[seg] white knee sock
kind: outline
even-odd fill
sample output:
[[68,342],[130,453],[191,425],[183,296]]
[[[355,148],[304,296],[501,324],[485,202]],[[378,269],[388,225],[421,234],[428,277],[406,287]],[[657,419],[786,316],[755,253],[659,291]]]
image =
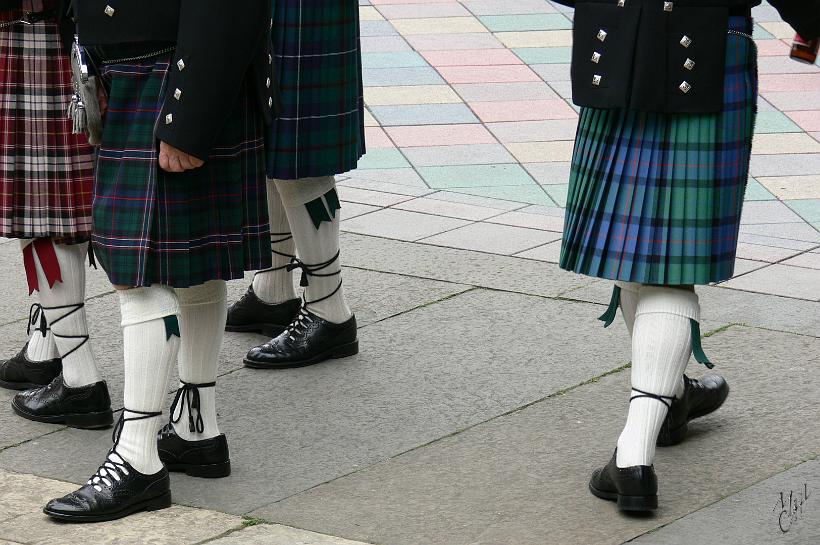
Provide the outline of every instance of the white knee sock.
[[268,179],[267,186],[267,193],[269,214],[271,227],[271,247],[273,254],[273,263],[271,269],[256,272],[253,281],[253,288],[255,293],[262,301],[272,304],[277,304],[297,298],[293,284],[293,273],[285,269],[295,255],[295,244],[292,236],[288,219],[281,197],[274,181]]
[[59,352],[50,328],[47,329],[44,336],[36,324],[32,324],[32,330],[27,344],[26,355],[28,359],[35,362],[39,362],[59,358]]
[[[322,177],[297,180],[277,180],[276,184],[283,202],[295,241],[299,257],[308,268],[315,270],[315,274],[307,277],[309,285],[305,290],[305,298],[308,303],[318,301],[308,305],[308,309],[320,317],[333,323],[342,323],[350,319],[352,313],[344,297],[344,290],[338,286],[341,280],[341,266],[340,259],[335,259],[339,254],[339,243],[340,210],[336,210],[330,221],[323,221],[317,229],[305,205],[313,200],[321,198],[327,205],[324,196],[336,187],[334,177]],[[325,267],[316,267],[327,263]]]
[[642,285],[638,283],[618,281],[614,283],[621,289],[620,296],[620,306],[621,312],[630,335],[632,335],[638,302],[638,294]]
[[162,420],[161,416],[131,420],[140,417],[142,412],[161,413],[165,402],[172,363],[176,360],[180,342],[175,330],[178,326],[179,303],[176,294],[172,288],[157,285],[119,291],[122,316],[124,359],[125,363],[124,416],[126,420],[115,451],[139,472],[145,474],[153,474],[161,470],[162,466],[157,449],[157,434]]
[[617,461],[618,468],[639,465],[652,465],[654,459],[656,439],[668,411],[667,405],[657,399],[641,396],[642,392],[664,397],[667,403],[671,402],[671,398],[679,394],[682,376],[692,352],[690,319],[699,320],[700,309],[697,294],[688,290],[664,287],[643,286],[640,290],[633,332],[632,385],[631,401],[626,425],[618,440]]
[[73,245],[53,245],[59,264],[62,281],[56,283],[50,288],[39,259],[35,259],[39,288],[39,299],[59,353],[63,360],[63,379],[68,386],[77,387],[92,384],[103,380],[96,365],[88,335],[88,328],[85,306],[85,272],[88,243]]
[[171,413],[175,431],[183,440],[194,441],[215,437],[220,434],[217,423],[215,386],[198,387],[199,407],[195,408],[196,392],[185,390],[195,385],[216,383],[217,369],[226,320],[227,298],[226,281],[210,281],[202,285],[190,288],[176,290],[180,304],[180,319],[181,341],[178,361],[180,382],[179,398]]

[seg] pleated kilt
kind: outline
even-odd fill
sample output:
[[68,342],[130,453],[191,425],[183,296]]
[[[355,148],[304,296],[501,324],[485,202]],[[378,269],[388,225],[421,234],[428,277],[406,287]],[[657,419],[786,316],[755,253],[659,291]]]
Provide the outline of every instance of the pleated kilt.
[[[757,58],[754,43],[747,37],[729,34],[727,40],[724,110],[718,114],[700,115],[681,114],[669,115],[617,109],[582,108],[573,156],[560,267],[594,277],[651,284],[677,285],[704,284],[729,279],[733,274],[741,214],[748,174],[757,102]],[[751,21],[743,17],[731,17],[730,29],[751,33]]]
[[[87,240],[91,232],[91,208],[93,173],[93,151],[83,136],[71,135],[72,124],[67,117],[67,110],[72,94],[70,62],[63,49],[57,24],[53,22],[41,22],[31,25],[18,24],[0,29],[0,236],[16,238],[52,237],[67,243]],[[45,0],[23,0],[19,10],[0,10],[0,23],[19,19],[23,10],[37,12],[56,8],[56,2]]]
[[231,108],[233,112],[204,167],[182,173],[167,173],[158,167],[158,144],[154,134],[166,92],[170,54],[130,64],[107,65],[101,74],[110,89],[103,139],[99,150],[95,185],[93,214],[94,224],[93,242],[96,256],[113,284],[131,286],[165,285],[182,288],[198,285],[210,280],[229,280],[243,277],[246,270],[264,269],[271,266],[270,240],[265,181],[264,122],[251,89],[245,88],[237,105],[214,105]]
[[338,174],[354,169],[365,151],[363,86],[360,41],[359,4],[357,0],[274,0],[272,33],[275,68],[283,102],[283,112],[273,124],[268,137],[268,175],[273,178],[289,180]]

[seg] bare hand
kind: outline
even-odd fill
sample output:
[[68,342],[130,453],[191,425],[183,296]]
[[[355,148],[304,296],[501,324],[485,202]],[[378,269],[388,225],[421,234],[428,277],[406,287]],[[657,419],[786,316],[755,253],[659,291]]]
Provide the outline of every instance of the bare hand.
[[167,172],[179,173],[198,168],[204,165],[204,161],[197,158],[164,142],[160,142],[159,164],[161,169]]

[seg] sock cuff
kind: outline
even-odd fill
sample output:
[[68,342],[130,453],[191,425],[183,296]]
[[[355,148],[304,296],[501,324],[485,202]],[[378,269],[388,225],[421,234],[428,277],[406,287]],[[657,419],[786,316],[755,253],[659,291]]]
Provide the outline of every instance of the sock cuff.
[[658,313],[675,315],[699,322],[700,318],[700,311],[699,298],[695,292],[684,289],[655,286],[643,286],[639,293],[639,299],[635,317],[647,314]]
[[212,280],[200,285],[187,288],[181,288],[175,289],[179,302],[179,307],[188,307],[208,305],[212,305],[223,301],[227,301],[227,282],[223,280]]
[[324,195],[335,187],[335,177],[331,176],[307,178],[295,180],[275,180],[275,184],[283,203],[285,207],[290,208],[304,205]]
[[620,281],[616,281],[615,284],[618,287],[623,291],[627,291],[633,293],[637,295],[639,291],[644,285],[639,283],[631,282]]
[[129,326],[178,315],[180,311],[179,301],[176,293],[172,287],[156,285],[148,287],[139,287],[118,291],[122,316],[121,327]]

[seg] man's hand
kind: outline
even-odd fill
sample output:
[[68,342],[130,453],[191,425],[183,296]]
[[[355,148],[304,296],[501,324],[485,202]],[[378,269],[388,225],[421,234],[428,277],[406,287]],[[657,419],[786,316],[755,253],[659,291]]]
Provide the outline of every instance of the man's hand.
[[160,151],[159,160],[160,168],[167,172],[179,173],[198,168],[203,166],[204,162],[197,158],[164,142],[160,142]]

